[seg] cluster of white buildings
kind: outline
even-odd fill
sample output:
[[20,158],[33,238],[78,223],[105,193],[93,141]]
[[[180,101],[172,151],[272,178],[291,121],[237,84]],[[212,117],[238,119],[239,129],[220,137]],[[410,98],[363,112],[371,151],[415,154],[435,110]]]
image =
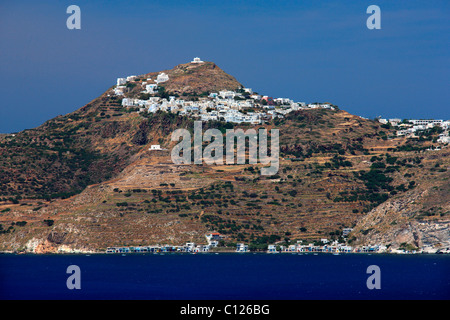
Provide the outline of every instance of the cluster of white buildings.
[[[343,253],[407,253],[432,252],[432,251],[423,249],[423,250],[409,252],[404,249],[391,249],[383,245],[373,245],[354,247],[341,243],[336,240],[332,241],[324,238],[320,239],[320,243],[310,243],[303,245],[301,239],[294,244],[288,246],[272,244],[268,245],[266,253],[332,253],[336,254]],[[185,253],[203,253],[210,252],[211,249],[219,246],[219,241],[223,240],[224,236],[216,232],[205,235],[208,244],[197,244],[193,242],[188,242],[184,245],[179,246],[167,245],[136,246],[134,247],[108,247],[105,253],[168,253],[172,252]],[[237,243],[235,251],[242,253],[249,252],[249,245],[242,243]],[[343,234],[347,234],[352,231],[351,227],[344,230]],[[450,253],[450,248],[444,248],[441,253]]]
[[439,135],[438,142],[446,144],[450,143],[449,128],[450,130],[450,120],[446,120],[424,119],[416,120],[418,119],[413,119],[409,120],[405,123],[400,119],[393,118],[395,119],[378,119],[379,122],[385,124],[389,123],[393,126],[398,128],[397,132],[397,136],[404,136],[412,138],[413,137],[417,137],[416,133],[425,130],[430,129],[436,126],[440,127],[445,131]]
[[[244,123],[259,124],[277,117],[282,118],[289,113],[301,109],[311,109],[322,108],[335,110],[333,106],[327,103],[323,104],[316,103],[312,104],[307,104],[303,102],[295,102],[288,98],[275,98],[264,96],[254,93],[251,88],[243,88],[237,92],[229,90],[224,90],[212,93],[207,97],[199,97],[198,101],[185,100],[171,95],[168,99],[155,96],[151,96],[145,100],[128,97],[122,98],[122,106],[127,107],[138,107],[140,112],[146,111],[152,113],[159,111],[171,112],[194,117],[203,121],[218,120],[235,123]],[[140,85],[142,89],[141,93],[153,95],[158,94],[158,84],[169,81],[169,76],[165,73],[160,73],[153,81],[150,77],[143,81],[135,82],[136,85]],[[114,94],[118,96],[124,96],[128,82],[132,82],[136,80],[137,76],[128,76],[127,78],[117,78],[117,84],[113,89]],[[191,63],[197,64],[204,63],[197,56]],[[254,111],[255,107],[258,111]]]
[[124,93],[125,88],[126,90],[126,83],[134,81],[137,77],[138,76],[132,75],[130,76],[125,77],[127,78],[117,78],[117,82],[115,87],[113,90],[115,95],[120,96],[122,96]]
[[211,233],[206,235],[205,235],[208,245],[200,244],[196,244],[193,242],[188,242],[184,245],[179,246],[165,245],[142,246],[128,247],[109,247],[106,249],[106,253],[166,253],[170,252],[191,253],[209,252],[211,248],[219,246],[219,241],[223,239],[223,236],[218,233]]
[[267,253],[305,253],[309,252],[320,253],[379,253],[386,252],[387,248],[386,246],[381,246],[377,245],[373,246],[368,246],[354,247],[344,244],[338,243],[336,241],[330,244],[328,243],[319,246],[312,243],[306,245],[296,244],[287,246],[283,246],[269,245],[268,248]]
[[210,246],[206,245],[197,245],[193,242],[189,242],[182,246],[161,245],[147,246],[123,247],[109,247],[106,249],[106,253],[120,253],[124,254],[129,253],[167,253],[171,252],[188,253],[209,252]]
[[[148,78],[144,81],[140,82],[140,85],[145,89],[141,92],[146,93],[153,94],[157,93],[158,84],[163,83],[169,80],[169,76],[165,73],[159,73],[154,81],[150,78]],[[125,78],[117,78],[117,83],[113,90],[115,96],[123,96],[125,92],[127,83],[131,83],[136,80],[137,76],[133,75]]]

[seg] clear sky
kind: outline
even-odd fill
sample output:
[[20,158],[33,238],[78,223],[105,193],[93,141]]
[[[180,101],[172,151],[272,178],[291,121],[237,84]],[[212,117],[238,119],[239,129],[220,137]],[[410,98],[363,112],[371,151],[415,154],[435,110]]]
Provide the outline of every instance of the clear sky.
[[[297,101],[312,102],[330,102],[351,113],[370,118],[380,115],[384,117],[450,119],[449,47],[450,43],[450,1],[423,0],[317,1],[213,1],[172,1],[168,0],[136,1],[17,1],[1,0],[0,6],[0,132],[7,133],[35,127],[55,116],[72,112],[98,96],[115,83],[117,77],[163,70],[188,61],[197,56],[206,61],[213,61],[244,85],[260,93],[275,97],[289,97]],[[70,30],[66,28],[67,6],[75,4],[81,8],[81,30]],[[381,8],[381,30],[370,30],[366,27],[367,7],[374,4]]]

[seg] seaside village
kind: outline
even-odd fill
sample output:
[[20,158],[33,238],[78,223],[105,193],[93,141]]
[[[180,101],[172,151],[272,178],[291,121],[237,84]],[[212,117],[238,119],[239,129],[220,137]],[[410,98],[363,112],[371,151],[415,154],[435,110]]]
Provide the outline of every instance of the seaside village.
[[[224,240],[224,236],[216,232],[214,232],[206,235],[207,245],[199,245],[192,242],[188,242],[182,246],[159,245],[149,246],[127,247],[108,247],[105,253],[142,253],[146,252],[151,253],[181,252],[188,253],[195,253],[210,252],[210,250],[218,247],[220,241]],[[376,252],[387,249],[377,246],[354,249],[350,246],[339,243],[336,241],[330,243],[328,239],[321,239],[321,245],[310,243],[306,245],[302,245],[300,241],[296,244],[287,246],[268,245],[266,253],[293,252],[329,252],[333,253],[368,252]],[[248,252],[249,250],[248,245],[237,242],[235,252]],[[343,235],[347,235],[353,230],[350,228],[343,229]]]
[[[149,95],[148,99],[144,100],[130,97],[124,97],[127,83],[134,82],[138,76],[131,76],[117,79],[117,84],[113,89],[114,95],[122,97],[122,106],[138,108],[138,112],[156,113],[158,110],[192,117],[202,121],[219,120],[235,123],[244,123],[259,124],[275,118],[282,118],[290,112],[302,109],[310,109],[321,108],[335,110],[334,106],[328,103],[317,103],[307,104],[303,102],[295,102],[288,98],[274,98],[254,93],[251,88],[242,88],[238,92],[226,90],[216,92],[204,97],[199,97],[198,101],[185,100],[179,97],[171,96],[164,98],[157,96],[159,85],[169,80],[169,76],[165,73],[159,73],[155,79],[148,78],[139,84],[143,87],[141,92]],[[402,249],[394,252],[385,246],[370,246],[354,247],[326,239],[321,239],[320,242],[304,244],[300,241],[295,244],[287,246],[271,244],[267,248],[266,253],[275,253],[286,252],[295,253],[322,252],[338,254],[343,253],[381,253],[389,251],[395,253],[416,253],[406,251]],[[198,253],[214,251],[225,237],[217,233],[206,234],[207,245],[190,242],[180,246],[162,245],[127,247],[108,247],[105,253],[164,253],[169,252]],[[378,121],[383,124],[389,124],[398,128],[397,136],[416,137],[417,132],[439,126],[442,130],[438,142],[448,144],[450,140],[448,132],[450,125],[450,121],[438,120],[413,120],[403,121],[399,119],[383,119],[379,118]],[[237,243],[235,252],[249,252],[249,246],[243,243]],[[344,239],[353,229],[345,228],[342,235]],[[191,63],[204,63],[197,56]],[[263,109],[263,112],[248,112],[255,108]]]
[[[259,124],[277,117],[282,118],[290,112],[302,109],[324,108],[335,110],[334,106],[328,103],[317,103],[307,104],[303,102],[295,102],[288,98],[274,98],[267,96],[263,96],[253,92],[251,88],[244,88],[237,90],[240,92],[225,90],[211,93],[207,96],[199,97],[197,101],[185,100],[179,97],[171,96],[164,98],[157,96],[159,87],[157,86],[169,80],[169,76],[165,73],[159,73],[155,79],[147,78],[146,80],[138,83],[143,87],[141,93],[149,95],[148,99],[144,100],[135,98],[127,97],[122,97],[122,107],[129,107],[138,108],[139,112],[145,112],[154,113],[158,111],[163,111],[192,117],[202,121],[215,120],[220,120],[235,123],[242,123]],[[127,87],[127,83],[134,82],[138,77],[133,75],[125,78],[117,78],[117,84],[113,89],[113,94],[120,97],[125,96],[125,92]],[[190,63],[199,64],[204,63],[197,57]],[[251,111],[255,108],[261,108],[264,112],[257,112]]]
[[[393,253],[420,253],[415,251],[411,252],[403,249],[392,250],[382,245],[354,247],[341,243],[336,240],[332,241],[324,238],[318,242],[303,244],[301,240],[294,244],[288,246],[271,244],[267,246],[266,253],[330,253],[334,254],[347,253],[384,253],[388,252]],[[219,244],[225,237],[219,233],[214,232],[205,235],[208,244],[196,244],[193,242],[188,242],[184,245],[180,246],[164,245],[141,246],[129,247],[108,247],[105,253],[120,253],[124,254],[131,253],[190,253],[192,254],[214,252],[227,252],[234,251],[240,253],[244,253],[249,252],[249,248],[247,244],[237,242],[235,250],[229,248],[225,251],[217,250]],[[343,236],[346,237],[352,230],[352,228],[343,228]],[[419,252],[427,252],[426,248]],[[434,249],[430,247],[430,253]],[[446,251],[441,253],[448,253],[448,248]]]

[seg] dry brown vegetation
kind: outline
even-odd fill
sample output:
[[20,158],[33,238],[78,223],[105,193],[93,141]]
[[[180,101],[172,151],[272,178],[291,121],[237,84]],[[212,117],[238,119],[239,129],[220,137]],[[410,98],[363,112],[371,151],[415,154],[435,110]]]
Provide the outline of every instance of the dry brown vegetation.
[[[411,141],[405,138],[396,138],[394,130],[382,128],[378,122],[361,118],[343,111],[309,110],[290,113],[285,119],[277,119],[259,127],[280,129],[281,166],[277,176],[265,177],[259,174],[260,165],[174,165],[168,151],[148,151],[150,144],[159,144],[170,150],[174,143],[170,141],[171,132],[177,128],[193,129],[193,119],[160,112],[153,115],[141,114],[122,108],[119,100],[105,93],[77,111],[48,121],[38,128],[0,137],[0,250],[23,250],[48,253],[64,247],[84,250],[101,250],[113,245],[133,245],[165,243],[181,244],[187,241],[205,242],[204,234],[213,230],[223,233],[229,243],[240,241],[259,247],[277,241],[315,240],[323,237],[339,239],[343,227],[355,227],[350,240],[355,243],[368,243],[372,241],[395,242],[395,237],[413,223],[449,223],[448,150],[424,151],[434,142],[431,140]],[[201,92],[235,88],[241,84],[211,63],[200,66],[181,65],[167,71],[171,80],[164,86],[171,92]],[[218,122],[204,124],[204,129],[215,126],[223,130],[230,125]],[[416,227],[415,232],[428,241],[423,228]],[[247,129],[248,125],[235,125],[231,127]],[[140,77],[155,77],[157,72]]]

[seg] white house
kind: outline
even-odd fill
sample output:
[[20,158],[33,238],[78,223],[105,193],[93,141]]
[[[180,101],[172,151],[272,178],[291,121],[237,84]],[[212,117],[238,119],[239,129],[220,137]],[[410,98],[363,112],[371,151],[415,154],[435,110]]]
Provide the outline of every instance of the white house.
[[442,134],[440,134],[438,140],[436,141],[440,143],[449,144],[450,142],[450,136]]
[[165,73],[161,73],[159,74],[158,75],[156,81],[157,83],[161,83],[165,82],[169,80],[169,76]]
[[293,103],[294,101],[288,98],[275,98],[274,101],[279,104],[282,105],[289,105]]
[[242,243],[238,243],[237,245],[236,252],[248,252],[248,245]]
[[134,99],[132,98],[123,98],[122,101],[122,106],[134,106]]
[[209,246],[212,247],[217,247],[219,245],[219,241],[215,240],[211,240],[209,243]]
[[148,149],[151,150],[162,150],[160,146],[161,145],[150,145],[152,146]]
[[409,122],[413,123],[415,125],[427,125],[431,124],[432,126],[435,125],[440,125],[445,121],[441,120],[428,119],[426,120],[409,120]]
[[124,78],[117,78],[117,86],[119,86],[126,83],[126,79]]
[[114,88],[114,94],[119,96],[124,94],[123,93],[123,92],[125,88],[125,86],[116,86],[118,87]]
[[212,241],[219,241],[224,238],[223,237],[223,236],[219,234],[221,233],[214,232],[216,233],[213,233],[205,235],[205,236],[207,240],[208,244],[211,244]]
[[208,252],[210,248],[208,245],[198,245],[193,248],[193,252],[197,253],[202,252]]
[[184,247],[184,251],[187,252],[193,252],[195,248],[195,243],[191,242],[187,242],[185,246]]
[[219,96],[223,98],[224,99],[233,99],[235,97],[236,93],[232,91],[228,91],[224,90],[225,91],[219,91]]
[[394,126],[396,126],[403,120],[396,118],[391,118],[393,119],[389,119],[390,124]]
[[132,76],[128,76],[126,79],[126,81],[133,81],[138,77],[134,75],[130,75]]
[[155,92],[157,88],[157,85],[155,84],[150,84],[146,85],[146,92],[150,94],[156,93]]

